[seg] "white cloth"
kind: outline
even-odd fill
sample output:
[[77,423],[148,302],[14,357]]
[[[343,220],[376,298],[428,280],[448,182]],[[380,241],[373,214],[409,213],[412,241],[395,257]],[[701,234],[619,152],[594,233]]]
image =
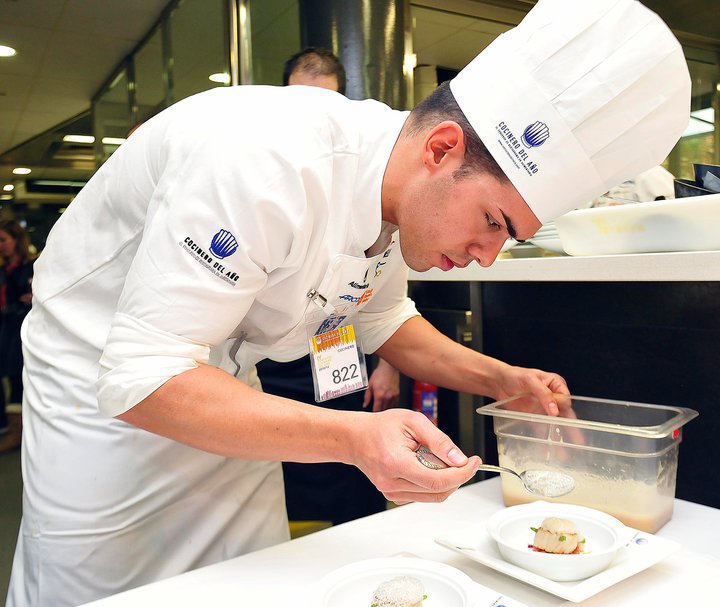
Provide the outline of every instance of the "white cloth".
[[637,201],[642,202],[649,201],[653,201],[659,198],[674,198],[674,176],[662,166],[658,165],[643,172],[609,190],[608,195],[611,198],[616,197],[623,200]]
[[449,83],[456,100],[487,148],[539,220],[545,223],[592,200],[628,178],[662,162],[683,133],[689,121],[691,82],[681,45],[659,17],[635,0],[539,0],[519,25],[498,37]]
[[[418,313],[406,295],[407,270],[397,245],[366,261],[364,253],[381,235],[380,189],[384,168],[407,114],[372,101],[357,102],[324,90],[305,87],[232,87],[217,89],[183,100],[140,127],[95,175],[56,224],[36,265],[33,308],[24,326],[25,378],[23,469],[25,488],[23,516],[9,594],[9,607],[74,605],[282,541],[288,537],[281,472],[277,463],[232,460],[196,450],[109,418],[134,406],[170,378],[209,360],[211,348],[233,343],[232,371],[250,383],[256,360],[268,356],[287,361],[306,352],[303,320],[309,288],[319,288],[327,298],[356,297],[366,349],[373,352],[407,319]],[[342,270],[350,261],[357,271],[352,282]]]

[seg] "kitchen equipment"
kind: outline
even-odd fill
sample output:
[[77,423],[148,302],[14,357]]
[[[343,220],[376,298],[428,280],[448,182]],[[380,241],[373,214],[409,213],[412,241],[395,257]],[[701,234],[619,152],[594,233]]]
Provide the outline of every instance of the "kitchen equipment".
[[[557,471],[543,470],[526,470],[519,473],[509,468],[488,464],[480,464],[478,470],[490,471],[511,474],[518,478],[526,490],[534,494],[545,497],[559,497],[569,493],[575,488],[575,481],[571,476]],[[416,451],[418,460],[427,467],[433,469],[440,469],[449,467],[443,461],[430,451],[427,447],[421,446]]]
[[694,170],[695,182],[697,186],[701,186],[707,189],[710,189],[715,192],[719,192],[716,188],[710,186],[716,186],[720,180],[720,165],[707,164],[701,163],[694,163],[693,166]]
[[[540,404],[532,395],[520,395],[476,409],[478,413],[491,416],[497,440],[499,465],[514,469],[561,469],[573,477],[577,486],[570,494],[547,500],[591,507],[614,516],[630,527],[653,533],[671,518],[675,494],[677,464],[683,426],[698,415],[692,409],[578,396],[556,395],[560,410],[560,417],[547,416]],[[502,475],[501,480],[505,505],[524,503],[538,499],[525,490],[520,482],[512,476]]]
[[681,198],[697,196],[705,196],[713,194],[714,192],[702,186],[702,181],[698,182],[692,180],[680,179],[674,179],[674,190],[676,198]]
[[720,194],[709,195],[576,210],[555,219],[564,251],[571,255],[604,255],[636,253],[720,250],[720,231],[715,228],[720,222]]

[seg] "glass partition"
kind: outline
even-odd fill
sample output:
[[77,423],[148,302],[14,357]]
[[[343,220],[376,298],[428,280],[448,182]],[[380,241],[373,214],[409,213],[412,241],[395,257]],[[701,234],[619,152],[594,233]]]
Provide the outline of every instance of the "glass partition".
[[93,101],[93,125],[97,165],[102,164],[126,138],[132,127],[148,119],[172,103],[193,94],[218,86],[230,85],[228,18],[230,0],[178,0],[172,7],[168,16],[162,18],[149,35],[126,59],[115,75]]
[[288,58],[301,49],[298,0],[254,0],[249,3],[250,13],[252,56],[253,84],[267,84],[278,85],[282,84],[282,76],[284,64]]
[[135,89],[135,120],[136,124],[143,122],[162,109],[166,104],[167,94],[166,85],[167,81],[164,64],[162,27],[158,26],[144,44],[134,55]]
[[95,139],[95,154],[98,167],[113,153],[124,139],[132,126],[132,117],[128,83],[128,74],[129,68],[126,66],[118,72],[96,99],[93,105],[93,128]]
[[683,136],[673,150],[666,163],[669,170],[678,178],[694,180],[693,163],[706,163],[715,164],[720,163],[720,151],[718,147],[720,136],[716,119],[719,103],[720,93],[717,89],[720,85],[720,63],[718,53],[685,47],[685,51],[692,82],[692,94],[690,123]]
[[170,15],[169,27],[170,85],[170,93],[171,101],[176,101],[196,93],[218,86],[230,85],[229,50],[227,25],[228,9],[228,0],[180,0]]

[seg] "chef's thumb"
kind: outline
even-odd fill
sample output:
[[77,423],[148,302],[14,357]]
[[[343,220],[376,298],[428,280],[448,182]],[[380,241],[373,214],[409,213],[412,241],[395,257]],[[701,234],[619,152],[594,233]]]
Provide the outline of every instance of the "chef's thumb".
[[447,464],[454,467],[459,467],[467,464],[468,460],[467,456],[454,444],[450,438],[438,431],[438,436],[428,441],[427,447],[433,453]]

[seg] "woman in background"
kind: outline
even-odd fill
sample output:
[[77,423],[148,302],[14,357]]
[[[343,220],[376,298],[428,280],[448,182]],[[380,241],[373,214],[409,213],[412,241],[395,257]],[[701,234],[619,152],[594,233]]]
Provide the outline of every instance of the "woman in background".
[[[34,256],[31,252],[28,234],[16,220],[0,221],[0,256],[3,261],[0,274],[0,378],[7,378],[9,385],[8,403],[12,405],[22,403],[22,373],[23,361],[20,334],[21,325],[31,306],[32,298],[31,285],[32,281]],[[11,432],[0,447],[0,451],[5,451],[20,445],[20,433]],[[4,427],[7,435],[9,426],[6,412],[3,385],[3,405],[0,409],[0,433]]]

